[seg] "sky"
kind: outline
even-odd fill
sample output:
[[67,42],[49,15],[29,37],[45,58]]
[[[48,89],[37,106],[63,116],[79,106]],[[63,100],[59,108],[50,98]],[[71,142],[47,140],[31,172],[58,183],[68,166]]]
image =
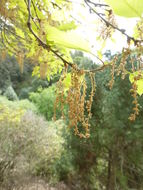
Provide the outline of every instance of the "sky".
[[[84,38],[88,40],[92,48],[92,52],[95,54],[97,54],[98,50],[100,50],[102,45],[101,43],[97,38],[99,35],[98,31],[97,33],[98,24],[99,24],[97,16],[93,13],[93,14],[90,13],[88,7],[81,6],[81,4],[82,0],[71,0],[73,3],[73,17],[75,17],[81,24],[82,25],[78,28],[78,32],[83,35]],[[125,48],[127,44],[126,41],[127,40],[125,36],[124,36],[119,32],[115,32],[112,37],[112,41],[111,39],[107,40],[106,44],[102,51],[103,52],[105,52],[107,50],[111,50],[112,53],[120,52],[124,46]],[[125,29],[127,34],[131,36],[132,36],[134,31],[134,27],[136,23],[137,19],[135,18],[126,18],[117,16],[115,17],[119,28],[124,29]],[[99,4],[99,0],[94,0],[94,2],[98,2]]]

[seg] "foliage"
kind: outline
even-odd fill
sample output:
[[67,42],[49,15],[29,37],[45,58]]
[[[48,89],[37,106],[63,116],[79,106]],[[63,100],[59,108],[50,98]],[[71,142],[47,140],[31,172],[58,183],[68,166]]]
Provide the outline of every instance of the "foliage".
[[[31,99],[37,107],[39,112],[49,120],[53,119],[54,107],[58,106],[57,115],[59,114],[59,109],[61,107],[62,117],[66,117],[64,103],[68,104],[66,108],[66,113],[68,117],[67,121],[75,134],[85,139],[78,139],[74,136],[66,136],[64,132],[58,136],[57,129],[51,134],[53,128],[45,132],[47,122],[42,120],[37,116],[28,115],[25,120],[21,115],[25,110],[20,111],[16,109],[11,115],[13,109],[2,106],[0,109],[2,114],[0,122],[1,135],[4,133],[1,144],[4,149],[2,167],[1,172],[2,180],[14,171],[17,155],[25,153],[24,160],[28,163],[30,174],[45,176],[46,177],[55,176],[55,180],[60,179],[76,181],[79,186],[74,188],[83,190],[98,189],[114,190],[121,189],[143,189],[143,172],[142,147],[143,143],[142,138],[143,133],[142,126],[142,116],[143,112],[141,96],[143,92],[142,89],[142,67],[143,19],[141,18],[143,11],[142,0],[116,2],[112,0],[105,0],[110,5],[95,2],[91,0],[84,0],[83,8],[86,3],[91,13],[92,12],[102,21],[99,25],[101,32],[98,37],[103,47],[108,39],[112,39],[114,32],[117,31],[122,35],[126,37],[126,47],[123,48],[120,56],[116,55],[112,57],[106,63],[102,59],[102,50],[97,52],[95,56],[101,64],[96,65],[87,58],[85,63],[83,55],[79,53],[77,58],[72,61],[69,49],[83,50],[87,52],[91,51],[88,43],[75,34],[78,21],[71,15],[73,7],[71,1],[59,0],[39,0],[41,1],[34,0],[20,1],[2,0],[0,8],[0,31],[1,35],[0,40],[2,62],[5,58],[7,52],[16,57],[21,73],[24,73],[24,61],[26,57],[35,63],[33,75],[50,82],[55,76],[61,74],[58,84],[58,91],[55,98],[55,86],[31,94]],[[124,29],[118,28],[115,14],[125,17],[138,17],[138,22],[136,25],[135,33],[131,37]],[[4,70],[7,74],[6,83],[2,84],[2,94],[9,85],[11,81],[9,72],[2,67],[2,74]],[[33,91],[31,87],[22,91],[20,97],[28,97],[29,92]],[[48,156],[46,153],[45,143],[47,145],[48,141],[52,148],[48,150]],[[8,155],[10,162],[3,160]],[[4,173],[6,169],[9,169],[6,175]],[[59,176],[54,174],[59,170]],[[19,150],[20,144],[22,143],[22,149]],[[64,143],[65,138],[69,144]],[[128,79],[130,75],[131,85]],[[61,148],[66,148],[66,152]],[[11,132],[9,136],[7,132]]]
[[36,115],[30,111],[25,111],[22,109],[17,109],[13,112],[13,108],[1,105],[0,110],[1,117],[0,118],[0,164],[0,181],[1,187],[5,187],[7,189],[24,185],[30,177],[37,175],[44,178],[54,184],[59,178],[59,173],[55,170],[56,166],[56,161],[60,159],[61,156],[64,151],[63,147],[65,142],[64,138],[62,136],[62,130],[64,130],[65,126],[62,121],[57,121],[56,123],[52,122],[49,123],[41,117]]
[[[54,85],[48,88],[43,89],[39,89],[39,91],[34,93],[33,91],[30,95],[30,100],[34,103],[37,108],[39,113],[43,114],[47,120],[52,120],[52,119],[54,115],[54,104],[56,99],[55,95],[56,96],[56,87]],[[57,116],[58,118],[61,114],[60,115],[60,110],[57,110]]]
[[123,0],[116,2],[113,0],[105,0],[113,9],[115,13],[116,14],[120,16],[129,17],[141,17],[143,12],[143,4],[142,0],[135,0],[127,1],[129,0],[125,1]]
[[13,111],[13,110],[12,108],[5,106],[7,105],[0,104],[0,110],[1,114],[0,118],[1,124],[2,126],[7,119],[8,121],[14,123],[16,125],[20,122],[20,118],[21,118],[25,111],[24,109],[18,108]]
[[[56,58],[56,54],[59,59],[62,53],[64,58],[71,60],[70,56],[69,51],[67,47],[74,49],[81,49],[89,52],[88,43],[81,38],[81,36],[77,35],[71,30],[76,28],[76,23],[72,18],[70,14],[70,10],[72,10],[72,4],[68,2],[64,1],[57,1],[54,3],[48,0],[40,2],[35,0],[26,2],[23,0],[22,2],[16,1],[12,2],[3,0],[1,6],[0,13],[2,17],[1,21],[2,25],[1,31],[4,45],[3,52],[7,50],[11,53],[15,53],[20,67],[23,72],[23,60],[24,56],[35,58],[40,64],[37,67],[37,71],[40,66],[40,77],[45,76],[45,74],[50,73],[50,77],[51,76],[58,72],[61,72],[61,68],[64,66],[61,60]],[[36,36],[40,36],[36,39],[42,40],[40,44],[45,44],[45,50],[39,46],[38,41],[34,41]],[[3,25],[3,17],[9,22],[4,26]],[[34,22],[35,23],[31,22],[31,16],[36,18]],[[73,35],[74,43],[72,41],[69,36]],[[56,53],[55,46],[61,53]],[[49,46],[51,50],[48,54],[47,50]],[[7,41],[10,45],[7,49]],[[6,27],[5,34],[3,32],[4,27],[5,29]],[[68,30],[71,32],[68,35]],[[20,51],[17,50],[20,46]],[[41,7],[39,11],[39,6]],[[8,3],[8,6],[5,5]],[[16,17],[13,15],[17,15]],[[55,36],[57,39],[56,41]],[[18,7],[18,9],[15,8]]]
[[[140,96],[143,94],[143,79],[142,78],[138,80],[137,79],[136,85],[137,83],[137,91]],[[133,73],[132,72],[129,76],[129,79],[131,83],[134,83],[135,82],[135,78],[140,74],[137,72]],[[141,73],[141,75],[142,75],[142,74]]]
[[20,89],[24,87],[24,82],[27,81],[27,83],[30,83],[32,70],[32,65],[28,64],[28,61],[26,60],[25,59],[24,66],[23,74],[20,73],[19,65],[18,64],[16,60],[13,56],[9,56],[7,55],[5,59],[6,60],[2,60],[2,56],[0,56],[1,60],[0,67],[0,87],[3,93],[4,93],[6,89],[10,86],[12,86],[18,95],[20,90]]
[[[29,97],[30,93],[35,92],[40,88],[45,88],[49,86],[50,85],[50,81],[49,83],[46,79],[44,80],[37,77],[33,77],[32,79],[32,76],[30,82],[25,79],[24,83],[22,88],[19,89],[19,98],[22,99],[29,99]],[[29,75],[30,77],[31,72]]]
[[20,72],[19,66],[16,60],[13,56],[9,56],[7,55],[4,61],[1,60],[0,67],[0,84],[1,94],[4,94],[6,90],[9,86],[13,86],[12,87],[16,93],[19,99],[25,99],[29,97],[30,92],[37,91],[38,88],[41,87],[47,87],[50,85],[51,81],[44,80],[40,79],[36,76],[37,77],[32,77],[32,73],[33,67],[32,63],[28,60],[26,59],[24,60],[24,64],[23,73]]
[[[69,109],[68,116],[71,120],[71,126],[75,126],[75,133],[81,137],[89,137],[89,120],[91,117],[91,107],[93,100],[93,94],[95,90],[95,83],[93,79],[93,73],[101,71],[110,65],[112,68],[112,72],[110,84],[110,88],[112,87],[114,80],[114,75],[122,73],[121,77],[124,78],[126,75],[135,73],[137,70],[140,74],[136,78],[135,82],[132,85],[132,95],[134,98],[134,111],[129,119],[134,121],[139,113],[139,107],[137,101],[137,93],[142,94],[142,92],[138,86],[142,86],[142,73],[141,69],[142,55],[142,33],[140,27],[143,23],[141,18],[136,26],[136,28],[138,35],[129,36],[124,29],[121,29],[117,26],[115,16],[110,8],[113,8],[114,12],[120,15],[130,17],[136,16],[141,17],[142,12],[142,4],[141,0],[125,2],[121,1],[118,6],[112,1],[107,1],[109,4],[97,4],[88,0],[84,0],[84,3],[90,8],[91,12],[95,13],[104,24],[101,34],[97,39],[104,39],[104,45],[108,38],[112,38],[112,34],[117,30],[122,34],[127,37],[127,48],[122,48],[122,57],[118,66],[116,58],[113,60],[105,63],[102,59],[102,52],[98,51],[96,57],[103,65],[98,68],[93,70],[91,69],[78,68],[76,63],[73,63],[71,57],[69,49],[73,49],[82,50],[87,52],[91,51],[87,41],[81,39],[81,35],[77,35],[77,23],[71,14],[73,9],[72,2],[62,0],[54,2],[47,0],[38,1],[36,0],[30,0],[19,2],[20,1],[3,0],[1,4],[0,14],[1,16],[1,42],[3,45],[1,53],[1,57],[4,59],[7,49],[9,53],[15,54],[20,68],[21,73],[23,73],[24,63],[24,58],[29,57],[32,61],[36,62],[33,72],[33,74],[49,81],[57,74],[62,73],[60,81],[62,84],[62,80],[65,76],[68,80],[71,73],[71,85],[66,86],[66,90],[68,98],[66,99]],[[131,73],[126,69],[126,64],[129,56],[131,57],[134,53],[136,55],[139,67],[133,67]],[[85,78],[87,74],[91,79],[92,86],[88,102],[84,102],[85,98],[87,84]],[[26,90],[24,88],[20,96],[27,97],[31,89]],[[81,123],[86,132],[85,135],[77,128]],[[81,108],[78,112],[77,104],[75,104],[77,97],[81,97],[77,101]],[[101,9],[102,15],[96,9],[97,5]],[[64,92],[65,83],[60,90]],[[133,43],[134,49],[130,48]],[[71,70],[66,69],[70,66]],[[78,115],[78,118],[77,118],[73,115]],[[103,8],[107,6],[107,10]],[[139,84],[137,86],[137,80]]]
[[17,95],[12,87],[13,86],[9,86],[6,90],[4,94],[4,96],[5,96],[10,100],[18,100],[18,99]]
[[[128,120],[130,114],[132,109],[132,102],[133,100],[130,94],[129,90],[131,86],[127,77],[123,80],[120,80],[120,77],[116,77],[112,90],[111,91],[106,81],[110,81],[110,69],[105,71],[96,75],[96,82],[98,85],[96,89],[95,97],[93,102],[92,111],[93,116],[90,121],[91,127],[91,135],[89,139],[78,139],[74,136],[68,139],[70,146],[70,152],[73,152],[73,163],[76,168],[77,173],[72,176],[72,180],[80,186],[74,188],[76,189],[105,189],[109,190],[122,189],[142,189],[143,186],[142,181],[142,166],[143,162],[142,157],[142,150],[141,148],[143,143],[142,138],[143,131],[142,128],[143,119],[142,116],[143,110],[143,106],[142,97],[139,98],[140,108],[140,115],[136,118],[136,122],[132,122]],[[128,61],[128,65],[130,68],[130,64]]]
[[[129,91],[131,85],[127,76],[124,80],[120,80],[120,76],[116,77],[111,91],[107,82],[110,82],[110,74],[112,70],[110,68],[102,73],[96,74],[95,79],[97,84],[95,95],[91,112],[93,116],[90,120],[90,125],[91,135],[89,139],[80,139],[73,135],[71,130],[68,130],[67,126],[64,126],[63,121],[51,122],[46,122],[38,116],[31,113],[26,113],[22,111],[25,105],[27,100],[13,102],[8,100],[4,97],[0,97],[0,103],[3,108],[1,109],[1,114],[0,125],[2,130],[1,135],[4,133],[6,137],[0,138],[6,140],[1,145],[3,148],[7,141],[13,144],[15,148],[11,150],[10,155],[8,157],[10,161],[2,162],[3,166],[8,165],[4,175],[5,185],[7,180],[13,184],[25,183],[25,171],[29,175],[37,175],[47,179],[52,183],[55,183],[60,180],[64,180],[74,189],[79,190],[81,189],[86,190],[101,189],[106,188],[107,190],[124,189],[142,189],[143,185],[142,166],[142,132],[142,111],[143,104],[141,96],[139,99],[140,107],[140,114],[136,119],[135,123],[130,122],[128,119],[132,109],[132,103],[133,99]],[[44,114],[50,121],[53,116],[55,93],[55,87],[54,85],[46,89],[41,89],[36,93],[32,93],[32,99],[41,114]],[[84,56],[78,52],[73,55],[73,59],[79,60],[80,65],[84,64],[85,69],[89,62],[91,68],[95,69],[98,67],[87,58],[84,61]],[[42,143],[50,145],[51,149],[48,149],[48,153],[45,155]],[[87,99],[91,88],[91,84],[88,77],[86,77],[88,86],[87,91]],[[15,110],[14,115],[15,120],[11,119],[12,114],[10,114],[13,109]],[[22,120],[16,119],[16,113],[18,118],[25,113]],[[23,149],[19,149],[19,146],[22,142],[24,145]],[[29,106],[25,107],[25,111],[26,109],[34,104],[29,103]],[[15,150],[20,153],[15,157]],[[112,60],[112,56],[108,54],[108,58]],[[2,109],[6,117],[2,117]],[[13,167],[18,168],[15,173]],[[118,64],[120,64],[120,55],[119,57]],[[14,165],[12,158],[15,158]],[[128,61],[129,70],[130,69],[130,65]],[[54,149],[57,148],[59,152]],[[11,154],[14,156],[11,158]],[[19,159],[19,154],[21,155]]]
[[[13,101],[9,101],[6,97],[2,96],[0,96],[0,104],[3,108],[5,106],[11,110],[20,110],[18,109],[22,110],[21,109],[25,111],[30,110],[34,112],[35,113],[37,113],[38,112],[34,104],[33,104],[28,100]],[[9,113],[10,115],[10,112]]]
[[68,32],[61,31],[53,27],[48,27],[47,36],[47,43],[49,43],[49,44],[54,42],[55,43],[60,46],[68,48],[75,49],[83,51],[89,52],[91,51],[89,46],[88,42],[83,40],[84,39],[81,39],[79,35],[78,35],[72,31]]

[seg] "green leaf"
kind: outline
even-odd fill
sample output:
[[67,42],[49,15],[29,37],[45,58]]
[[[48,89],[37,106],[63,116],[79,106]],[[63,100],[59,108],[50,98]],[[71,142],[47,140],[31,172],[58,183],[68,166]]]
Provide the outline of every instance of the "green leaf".
[[132,73],[129,74],[129,79],[132,84],[134,81],[134,74]]
[[64,84],[64,91],[66,92],[69,88],[71,85],[71,74],[69,72],[63,82]]
[[83,51],[88,52],[90,53],[91,51],[89,45],[89,43],[85,40],[81,38],[82,37],[78,35],[75,31],[71,31],[67,32],[61,31],[58,29],[54,27],[48,26],[47,37],[47,44],[52,44],[54,43],[55,45],[59,45],[59,46],[68,48],[73,49],[79,50]]
[[71,21],[71,22],[63,24],[59,26],[58,27],[59,30],[65,31],[72,30],[77,28],[77,26],[74,21]]
[[141,17],[143,13],[143,0],[117,0],[119,1],[115,0],[105,0],[107,3],[108,4],[110,5],[114,12],[116,14],[120,16],[127,17]]
[[139,75],[139,72],[137,71],[133,73],[129,73],[129,79],[132,84],[134,81],[134,77],[135,77]]
[[[141,96],[143,93],[143,79],[142,78],[138,80],[137,83],[137,93]],[[135,73],[130,73],[129,75],[129,79],[132,84],[134,81],[134,77],[137,76],[138,76],[139,72],[133,72]]]
[[143,79],[141,79],[137,81],[137,93],[141,96],[143,93]]
[[106,61],[104,61],[104,65],[107,65],[112,64],[110,62]]
[[19,28],[15,27],[15,30],[16,34],[22,38],[26,37],[25,36],[23,31]]

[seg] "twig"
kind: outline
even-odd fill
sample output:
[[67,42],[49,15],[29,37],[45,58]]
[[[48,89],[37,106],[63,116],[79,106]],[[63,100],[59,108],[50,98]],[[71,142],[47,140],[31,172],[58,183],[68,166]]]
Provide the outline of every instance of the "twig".
[[31,24],[31,7],[30,9],[31,5],[31,1],[29,0],[28,1],[28,8],[27,6],[28,10],[28,14],[29,12],[28,16],[28,20],[27,25],[31,33],[32,33],[39,43],[39,45],[41,45],[44,49],[48,49],[47,50],[52,52],[59,58],[64,62],[62,63],[65,63],[71,66],[73,66],[73,64],[64,59],[64,58],[57,53],[57,51],[53,50],[50,45],[48,45],[41,40],[34,32],[32,29]]
[[114,25],[108,21],[102,16],[101,15],[101,14],[96,11],[96,10],[92,8],[90,4],[94,4],[92,5],[96,4],[94,3],[89,0],[84,0],[84,1],[86,4],[92,11],[93,12],[105,23],[107,27],[111,26],[112,28],[118,31],[127,37],[127,40],[130,41],[132,40],[134,43],[134,45],[136,45],[140,42],[143,42],[143,40],[139,40],[134,38],[134,37],[128,35],[125,31],[125,29],[121,29]]
[[[70,62],[69,62],[62,57],[57,51],[52,49],[50,45],[48,45],[39,38],[32,29],[31,24],[31,17],[32,19],[31,14],[31,0],[28,0],[28,6],[27,4],[28,14],[28,18],[27,25],[30,31],[37,40],[39,43],[39,45],[43,47],[43,48],[48,50],[49,51],[50,51],[55,55],[61,60],[63,61],[63,63],[68,65],[72,67],[75,67],[75,64]],[[104,63],[100,58],[95,55],[94,55],[96,58],[102,62],[103,66],[100,67],[96,69],[90,70],[83,70],[87,73],[88,72],[94,72],[101,71],[106,67],[110,65],[104,65]],[[79,68],[78,70],[80,70]]]
[[95,3],[89,0],[86,1],[92,4],[97,7],[109,7],[109,5],[102,3]]
[[34,2],[32,0],[32,4],[37,18],[40,25],[40,21],[41,21],[38,16]]
[[97,72],[102,71],[106,68],[111,66],[111,64],[105,64],[107,65],[103,65],[95,69],[89,70],[84,70],[84,72],[88,73],[89,72],[93,72],[93,73]]

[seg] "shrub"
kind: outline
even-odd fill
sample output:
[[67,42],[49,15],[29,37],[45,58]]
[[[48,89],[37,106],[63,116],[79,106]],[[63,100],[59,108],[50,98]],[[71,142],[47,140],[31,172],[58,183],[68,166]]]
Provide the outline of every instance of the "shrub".
[[35,113],[37,113],[38,112],[34,104],[32,103],[28,100],[27,99],[18,101],[9,101],[6,97],[2,96],[0,96],[0,104],[1,106],[5,106],[12,110],[21,109],[26,110],[24,111],[29,110],[30,110],[34,112]]
[[19,99],[28,99],[30,91],[31,93],[32,91],[32,87],[25,87],[27,88],[22,88],[19,93]]
[[68,138],[70,138],[70,134],[67,127],[62,120],[57,120],[56,122],[50,121],[51,122],[46,121],[43,117],[36,115],[37,110],[33,104],[27,100],[14,101],[10,101],[5,98],[7,97],[0,96],[0,168],[1,184],[5,184],[7,190],[9,185],[13,184],[17,185],[23,183],[27,183],[24,181],[30,178],[26,176],[39,176],[46,179],[51,183],[55,183],[60,180],[66,180],[69,176],[73,174],[74,170],[72,152],[70,152],[68,144]]
[[4,97],[5,95],[8,99],[9,100],[18,100],[17,94],[15,92],[12,86],[9,86],[6,90],[4,94]]
[[[54,112],[54,105],[56,97],[56,95],[55,90],[56,90],[55,86],[52,86],[50,87],[35,93],[34,92],[30,94],[30,99],[36,106],[37,107],[39,112],[43,115],[44,115],[47,120],[51,120],[53,118]],[[59,119],[60,114],[60,110],[57,110],[57,116]]]
[[36,175],[44,177],[51,182],[56,182],[59,178],[58,173],[55,169],[55,165],[57,160],[59,160],[61,156],[64,151],[64,146],[65,141],[62,135],[62,131],[65,126],[62,121],[52,122],[49,123],[40,116],[38,116],[30,111],[24,113],[23,109],[20,114],[19,110],[15,110],[15,115],[18,118],[13,120],[11,117],[10,111],[13,111],[9,108],[0,106],[0,116],[1,114],[0,121],[0,181],[1,187],[5,187],[7,189],[13,185],[16,186],[20,184],[25,183],[29,176],[34,176]]

